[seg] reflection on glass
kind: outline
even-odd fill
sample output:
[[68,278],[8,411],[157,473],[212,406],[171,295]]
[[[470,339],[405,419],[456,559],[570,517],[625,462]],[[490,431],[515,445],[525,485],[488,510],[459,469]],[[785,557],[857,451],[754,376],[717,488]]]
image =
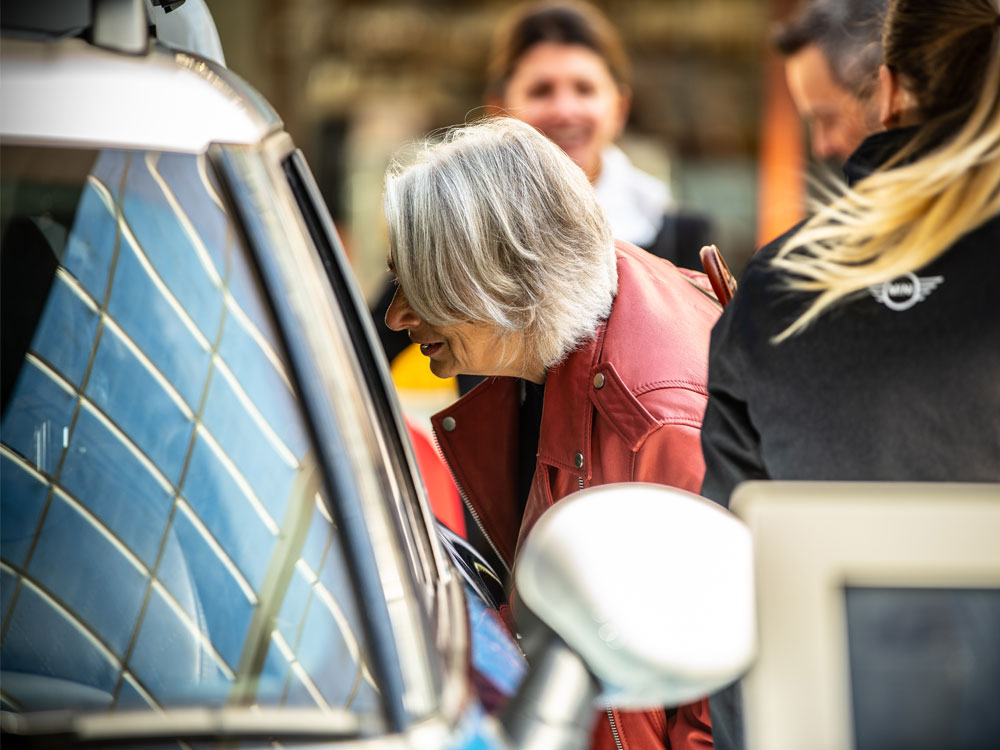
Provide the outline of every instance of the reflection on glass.
[[259,287],[204,157],[109,150],[82,152],[5,146],[2,157],[3,275],[23,287],[4,307],[3,364],[13,386],[4,392],[0,458],[0,591],[2,595],[2,697],[4,710],[158,708],[192,705],[290,705],[375,715],[380,708],[336,526],[329,515],[305,427]]

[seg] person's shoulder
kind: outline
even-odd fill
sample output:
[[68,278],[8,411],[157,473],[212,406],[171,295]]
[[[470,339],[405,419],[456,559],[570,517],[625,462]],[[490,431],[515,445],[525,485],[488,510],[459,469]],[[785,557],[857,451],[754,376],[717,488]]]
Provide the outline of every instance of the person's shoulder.
[[706,275],[702,272],[680,267],[633,244],[616,240],[617,265],[619,280],[619,294],[624,296],[622,307],[652,308],[647,312],[657,317],[672,317],[680,308],[698,310],[697,318],[707,317],[712,324],[722,307],[716,298]]
[[711,330],[720,313],[720,306],[713,296],[671,263],[625,243],[617,243],[619,287],[605,331],[600,360],[612,363],[625,388],[637,395],[665,388],[674,388],[704,393],[707,376],[708,344]]
[[711,334],[711,360],[713,368],[718,368],[722,359],[740,359],[745,352],[772,346],[774,337],[782,332],[803,309],[803,297],[791,290],[782,271],[773,264],[774,258],[801,227],[801,222],[762,246],[749,260],[738,281],[737,289]]
[[[736,294],[727,308],[731,307],[740,308],[750,304],[756,310],[762,305],[762,298],[770,298],[777,294],[782,286],[782,273],[772,264],[779,252],[803,225],[804,220],[763,245],[752,255],[740,277]],[[730,317],[736,313],[731,313],[725,317]]]

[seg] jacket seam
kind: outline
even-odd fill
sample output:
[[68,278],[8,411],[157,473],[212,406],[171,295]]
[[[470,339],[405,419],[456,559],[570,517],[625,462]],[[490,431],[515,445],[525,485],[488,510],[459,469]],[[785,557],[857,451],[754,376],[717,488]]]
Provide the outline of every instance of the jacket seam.
[[637,397],[654,390],[667,389],[680,389],[687,390],[708,396],[708,389],[706,385],[697,381],[685,380],[661,380],[642,384],[632,389],[632,393]]
[[681,417],[667,417],[659,421],[660,426],[673,425],[681,425],[693,427],[700,430],[703,421],[696,419]]

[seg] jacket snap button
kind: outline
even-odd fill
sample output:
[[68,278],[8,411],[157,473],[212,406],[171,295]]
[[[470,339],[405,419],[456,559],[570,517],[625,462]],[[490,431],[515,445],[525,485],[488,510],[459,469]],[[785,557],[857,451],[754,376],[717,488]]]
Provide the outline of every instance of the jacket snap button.
[[578,468],[582,468],[584,464],[584,458],[583,454],[579,452],[575,454],[574,459],[575,466]]
[[452,416],[448,416],[442,419],[442,426],[445,431],[449,432],[453,431],[456,427],[456,421]]
[[600,389],[604,386],[605,382],[605,374],[599,373],[594,376],[593,382],[595,389]]

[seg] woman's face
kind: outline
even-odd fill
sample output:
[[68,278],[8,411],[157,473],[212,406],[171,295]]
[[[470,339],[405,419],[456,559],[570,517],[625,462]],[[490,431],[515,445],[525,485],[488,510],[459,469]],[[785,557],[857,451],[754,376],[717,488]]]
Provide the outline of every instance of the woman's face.
[[517,345],[511,340],[504,341],[499,333],[484,325],[465,323],[448,326],[433,326],[423,321],[411,307],[401,287],[397,288],[385,318],[386,325],[393,330],[407,330],[410,340],[419,345],[421,353],[428,357],[431,371],[438,377],[445,378],[463,374],[489,376],[501,376],[524,377],[539,383],[544,381],[544,371],[525,371],[523,367],[523,353],[518,350],[511,361],[504,357],[505,366],[500,364],[501,353],[510,353],[509,347]]
[[592,183],[600,175],[601,153],[618,135],[624,123],[628,107],[628,99],[615,82],[607,65],[601,56],[584,45],[542,42],[529,49],[521,58],[507,84],[501,105],[511,115],[535,127],[561,147],[585,172]]

